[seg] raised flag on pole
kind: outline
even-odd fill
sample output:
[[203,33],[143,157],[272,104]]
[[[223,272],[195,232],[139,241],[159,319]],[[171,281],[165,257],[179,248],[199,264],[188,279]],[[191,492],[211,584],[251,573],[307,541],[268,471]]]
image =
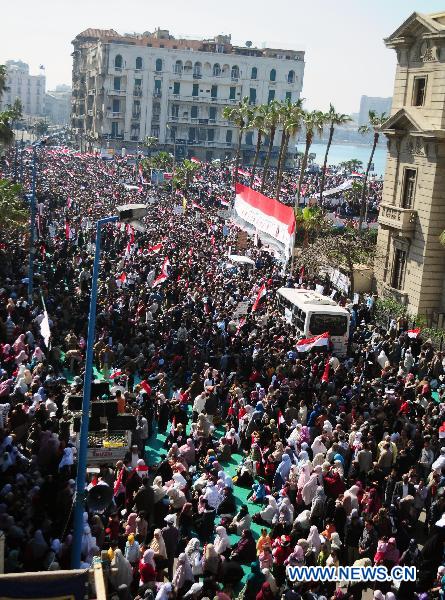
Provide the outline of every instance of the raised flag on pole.
[[195,157],[191,157],[190,161],[196,164],[201,164],[201,161]]
[[222,198],[220,198],[220,201],[221,205],[227,208],[230,207],[230,201],[226,199]]
[[45,308],[44,310],[44,317],[40,324],[40,332],[47,348],[49,348],[49,341],[51,336],[50,329],[48,313],[47,312]]
[[285,423],[285,420],[283,414],[281,410],[279,410],[278,415],[278,424],[279,426]]
[[251,175],[251,173],[247,171],[240,168],[238,168],[238,174],[239,174],[246,177],[250,177]]
[[299,340],[296,345],[296,349],[300,352],[307,352],[313,348],[317,348],[328,347],[329,341],[329,332],[324,333],[319,335],[311,338],[307,338]]
[[252,312],[255,312],[258,308],[259,304],[261,300],[267,293],[267,289],[265,284],[263,284],[260,289],[255,300],[254,304],[252,308]]
[[163,248],[163,244],[162,243],[158,243],[158,244],[152,246],[148,248],[147,247],[147,252],[152,253],[159,253],[159,251]]
[[201,211],[204,211],[204,208],[198,204],[198,203],[193,200],[192,203],[192,207]]
[[161,272],[167,276],[169,276],[169,269],[171,268],[171,264],[168,258],[169,257],[165,257],[161,270]]
[[165,281],[168,277],[168,276],[163,273],[162,273],[153,281],[152,286],[153,287],[157,287],[155,286],[159,285]]
[[416,329],[407,330],[407,334],[409,338],[413,339],[417,338],[420,333],[421,329],[419,328],[414,328]]
[[322,376],[321,379],[322,382],[327,383],[329,382],[330,364],[330,358],[329,355],[326,361],[324,371]]
[[439,428],[439,439],[444,439],[445,437],[445,420]]

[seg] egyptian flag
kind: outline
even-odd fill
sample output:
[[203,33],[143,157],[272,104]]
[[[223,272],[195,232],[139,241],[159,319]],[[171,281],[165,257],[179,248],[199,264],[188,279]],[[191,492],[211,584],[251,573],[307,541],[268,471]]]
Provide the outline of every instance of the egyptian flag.
[[267,292],[266,286],[264,283],[260,288],[252,308],[252,312],[255,312],[258,308],[260,302],[263,297],[266,296]]
[[281,410],[279,410],[278,413],[278,424],[279,426],[285,423],[285,420],[283,414]]
[[143,176],[143,169],[142,164],[139,164],[139,178],[141,183],[146,183],[146,182]]
[[153,287],[157,287],[155,286],[159,285],[165,281],[168,277],[168,276],[163,273],[162,273],[153,281],[152,286]]
[[173,418],[171,424],[170,430],[170,434],[174,434],[175,429],[176,425],[176,416],[173,416]]
[[131,254],[131,247],[130,240],[127,244],[125,252],[125,257],[128,258]]
[[301,352],[305,352],[309,351],[313,348],[327,348],[329,343],[329,332],[324,333],[319,335],[311,338],[302,339],[297,342],[296,347],[297,351]]
[[66,240],[70,240],[71,236],[71,233],[70,224],[67,218],[65,221],[65,238]]
[[163,248],[163,244],[162,243],[158,243],[158,244],[152,246],[148,248],[147,249],[148,252],[157,254]]
[[126,281],[127,279],[127,274],[124,272],[122,272],[122,273],[119,278],[119,279],[123,285]]
[[191,157],[190,161],[196,164],[201,164],[201,161],[195,157]]
[[439,428],[439,439],[444,439],[445,437],[445,420]]
[[192,203],[192,207],[201,211],[204,211],[204,208],[198,204],[198,203],[193,200]]
[[121,376],[122,375],[122,371],[120,370],[116,370],[115,372],[110,375],[110,379],[113,379]]
[[329,379],[330,367],[330,357],[329,355],[326,361],[324,370],[323,374],[321,378],[321,381],[325,383],[328,383]]
[[238,174],[239,174],[246,177],[250,177],[252,175],[249,172],[240,168],[238,168]]
[[130,230],[130,244],[133,245],[135,241],[135,236],[134,229],[131,225]]
[[414,339],[416,339],[420,333],[421,329],[419,328],[414,328],[416,329],[407,330],[407,334],[409,338]]
[[230,207],[230,201],[223,198],[220,198],[220,201],[221,205],[227,208]]
[[213,246],[215,245],[215,236],[212,234],[210,241]]
[[123,467],[120,471],[116,481],[115,482],[113,490],[113,495],[115,496],[119,494],[121,490],[121,485],[123,488],[122,480],[125,468]]
[[146,394],[147,393],[150,397],[152,389],[151,387],[146,380],[144,380],[140,382],[140,385]]
[[167,256],[164,260],[161,270],[162,273],[168,277],[169,275],[169,271],[171,267],[171,264]]
[[239,324],[235,333],[235,336],[237,336],[240,332],[241,329],[244,325],[246,321],[246,317],[242,317],[239,322]]

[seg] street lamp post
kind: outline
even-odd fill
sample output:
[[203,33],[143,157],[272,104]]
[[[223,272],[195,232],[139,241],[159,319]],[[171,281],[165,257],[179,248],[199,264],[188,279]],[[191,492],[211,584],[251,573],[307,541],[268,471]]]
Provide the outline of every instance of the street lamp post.
[[147,212],[147,206],[134,204],[118,207],[118,215],[106,217],[97,221],[96,227],[95,252],[92,277],[90,304],[88,320],[88,331],[86,351],[84,383],[83,390],[82,410],[77,461],[76,487],[74,509],[73,539],[72,552],[72,569],[80,569],[81,557],[81,547],[84,524],[83,517],[85,505],[85,480],[87,464],[89,420],[89,414],[91,399],[91,393],[96,315],[101,246],[101,229],[104,224],[120,221],[132,224],[139,230],[144,230],[144,226],[139,221]]
[[[33,302],[33,288],[34,270],[35,238],[36,201],[36,189],[37,167],[37,146],[33,144],[32,182],[32,188],[30,202],[30,242],[29,257],[28,280],[28,301],[31,306]],[[23,148],[22,153],[23,155]]]

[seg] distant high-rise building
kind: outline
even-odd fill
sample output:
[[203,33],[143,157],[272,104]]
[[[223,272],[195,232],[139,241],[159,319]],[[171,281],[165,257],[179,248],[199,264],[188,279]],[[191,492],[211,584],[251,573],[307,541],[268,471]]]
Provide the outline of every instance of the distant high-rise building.
[[361,97],[359,116],[358,114],[358,124],[361,125],[367,124],[369,120],[368,115],[370,110],[373,110],[380,114],[385,112],[387,116],[391,113],[392,97],[385,98],[381,97],[370,97],[365,95]]
[[48,91],[45,97],[45,114],[54,125],[67,125],[70,123],[71,105],[71,87],[66,85],[58,85],[55,90]]
[[[123,36],[112,30],[89,29],[76,36],[73,42],[73,93],[71,123],[77,133],[96,146],[106,144],[112,147],[136,147],[148,136],[158,138],[160,146],[180,148],[183,156],[195,156],[207,160],[235,155],[237,140],[237,127],[223,117],[223,107],[236,105],[247,95],[252,105],[265,104],[273,99],[297,101],[302,90],[304,70],[304,52],[284,49],[255,48],[248,42],[245,47],[233,46],[230,35],[219,35],[207,40],[176,39],[166,30]],[[254,158],[256,133],[248,130],[243,137],[243,159],[247,162]],[[274,159],[278,156],[279,135],[275,135]]]
[[12,105],[18,98],[21,102],[24,115],[38,116],[44,116],[45,91],[46,79],[44,74],[34,75],[30,75],[29,70],[29,65],[21,61],[6,60],[7,73],[6,84],[8,89],[3,94],[0,100],[0,109],[4,110],[6,106]]

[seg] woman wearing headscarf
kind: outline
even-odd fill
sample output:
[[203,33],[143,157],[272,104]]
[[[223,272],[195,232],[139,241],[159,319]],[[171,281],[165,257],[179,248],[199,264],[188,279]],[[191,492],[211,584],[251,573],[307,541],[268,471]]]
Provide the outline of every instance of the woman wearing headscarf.
[[192,438],[188,438],[185,444],[179,448],[181,456],[182,456],[188,466],[195,464],[196,459],[196,455],[195,446]]
[[276,597],[274,593],[273,593],[269,582],[265,581],[262,585],[261,589],[256,596],[256,600],[272,600]]
[[156,572],[160,575],[164,568],[166,568],[168,564],[168,560],[167,553],[161,530],[159,529],[155,529],[153,534],[153,538],[150,543],[149,547],[154,551],[154,559],[156,566]]
[[235,516],[228,527],[228,531],[231,533],[236,533],[236,535],[241,535],[244,529],[250,529],[252,519],[250,514],[249,514],[247,505],[243,504],[239,511]]
[[198,538],[192,538],[188,543],[185,549],[185,553],[188,559],[191,566],[195,581],[198,581],[199,577],[203,573],[202,558],[201,551],[200,542]]
[[214,541],[214,547],[216,552],[220,555],[226,555],[228,552],[230,555],[231,543],[225,527],[221,526],[216,526],[216,535]]
[[218,574],[219,569],[221,562],[221,556],[217,553],[213,544],[210,543],[205,546],[202,562],[203,566],[203,573],[204,577],[215,576]]
[[123,555],[121,550],[118,547],[114,552],[114,556],[111,562],[111,568],[110,579],[116,589],[117,589],[122,585],[126,585],[129,587],[132,582],[133,578],[133,571],[132,567],[127,559]]
[[311,522],[321,525],[325,512],[326,499],[326,495],[322,486],[318,486],[311,504],[311,515],[310,513]]
[[260,591],[264,582],[265,582],[265,577],[260,568],[258,561],[255,560],[250,563],[251,570],[246,579],[246,583],[245,587],[243,591],[243,600],[256,600],[257,595]]
[[282,457],[282,459],[276,470],[273,483],[275,490],[280,491],[287,479],[292,465],[290,457],[286,452]]
[[124,523],[125,533],[127,535],[136,533],[136,525],[137,513],[133,512],[128,515],[127,521]]
[[178,558],[175,572],[172,581],[172,583],[176,591],[178,598],[182,598],[194,582],[194,577],[190,563],[186,554],[185,553],[181,553]]
[[81,552],[84,558],[90,556],[92,550],[96,545],[96,539],[92,536],[90,527],[87,523],[84,528],[81,545]]
[[127,541],[125,547],[125,557],[130,563],[133,567],[138,563],[140,556],[140,548],[139,543],[135,540],[135,536],[132,532],[127,537]]
[[140,583],[145,585],[148,584],[156,582],[156,567],[154,559],[154,551],[149,547],[144,553],[142,558],[139,564]]
[[320,551],[321,545],[322,544],[322,540],[319,534],[318,529],[314,524],[310,528],[309,534],[307,538],[307,540],[309,547],[314,549],[317,556]]
[[271,526],[275,517],[278,515],[278,508],[276,500],[273,496],[269,495],[267,498],[267,504],[265,508],[258,513],[253,516],[253,521],[258,524]]
[[168,600],[173,597],[173,585],[170,583],[163,583],[160,587],[156,595],[155,600]]
[[230,559],[237,561],[243,564],[248,564],[255,560],[256,560],[256,545],[254,540],[253,535],[251,530],[245,529],[247,530],[243,530],[241,538],[238,542],[233,548]]

